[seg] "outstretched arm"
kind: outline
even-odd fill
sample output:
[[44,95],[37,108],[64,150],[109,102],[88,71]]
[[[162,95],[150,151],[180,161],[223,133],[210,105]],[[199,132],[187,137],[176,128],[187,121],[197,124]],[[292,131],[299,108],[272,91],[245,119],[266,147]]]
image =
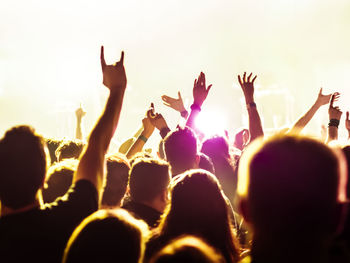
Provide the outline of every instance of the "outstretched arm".
[[333,93],[331,99],[329,109],[328,111],[329,115],[328,133],[328,137],[327,142],[328,143],[334,140],[337,140],[338,138],[338,128],[342,113],[339,108],[339,107],[333,105],[334,101],[336,101],[339,97],[339,93]]
[[188,111],[185,109],[180,91],[178,93],[178,98],[173,98],[166,95],[164,95],[162,96],[163,104],[179,112],[183,118],[187,119],[188,115]]
[[260,117],[258,112],[256,106],[254,99],[254,82],[257,77],[256,75],[251,81],[252,73],[246,79],[246,72],[244,72],[243,77],[242,79],[240,75],[238,75],[238,80],[243,92],[245,99],[245,100],[247,107],[249,123],[250,141],[252,141],[257,138],[264,135]]
[[331,94],[326,95],[322,94],[322,88],[321,88],[318,94],[318,96],[316,101],[306,113],[296,122],[290,131],[290,133],[296,134],[300,133],[303,129],[309,122],[320,107],[329,103],[332,94]]
[[122,106],[123,99],[127,82],[125,71],[123,63],[124,58],[124,54],[122,51],[120,61],[113,65],[106,65],[104,57],[104,50],[101,46],[101,63],[103,75],[103,83],[110,91],[107,103],[103,112],[92,131],[89,137],[87,146],[85,148],[81,158],[75,175],[73,181],[74,183],[83,179],[88,180],[94,184],[99,194],[101,193],[104,175],[104,162],[106,153],[117,126]]
[[207,97],[208,94],[212,86],[213,85],[206,86],[205,74],[202,71],[197,79],[199,80],[195,79],[194,83],[193,92],[193,96],[194,100],[192,105],[191,106],[191,112],[187,120],[186,125],[196,131],[195,122],[195,120],[201,110],[202,105]]
[[76,116],[76,139],[83,140],[82,125],[82,119],[85,115],[86,113],[83,109],[81,105],[80,106],[75,112]]

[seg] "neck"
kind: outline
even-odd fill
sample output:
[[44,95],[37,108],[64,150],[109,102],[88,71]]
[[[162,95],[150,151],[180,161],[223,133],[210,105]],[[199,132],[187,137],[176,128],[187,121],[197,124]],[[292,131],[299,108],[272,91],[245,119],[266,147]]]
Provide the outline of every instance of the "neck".
[[303,233],[298,236],[281,235],[277,237],[267,233],[263,235],[255,235],[253,239],[253,243],[251,252],[253,260],[257,262],[267,262],[272,263],[283,262],[318,263],[328,262],[329,256],[329,244],[321,239],[309,238],[313,236],[307,233]]

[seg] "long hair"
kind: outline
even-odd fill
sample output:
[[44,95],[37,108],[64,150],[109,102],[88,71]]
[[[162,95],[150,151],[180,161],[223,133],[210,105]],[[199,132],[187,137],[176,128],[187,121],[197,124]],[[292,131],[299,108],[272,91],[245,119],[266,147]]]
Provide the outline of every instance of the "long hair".
[[239,257],[238,247],[229,218],[227,205],[222,192],[220,184],[214,175],[204,170],[191,170],[174,178],[172,186],[172,194],[171,201],[166,211],[158,228],[159,237],[164,241],[168,241],[181,235],[188,234],[201,237],[203,239],[222,253],[228,262],[237,262]]

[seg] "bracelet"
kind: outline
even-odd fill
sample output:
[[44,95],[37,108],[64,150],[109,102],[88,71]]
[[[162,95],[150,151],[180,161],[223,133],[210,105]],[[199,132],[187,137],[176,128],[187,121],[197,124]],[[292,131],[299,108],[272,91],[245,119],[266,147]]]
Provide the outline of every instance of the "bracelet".
[[145,142],[146,143],[148,139],[148,138],[143,135],[141,135],[137,138]]
[[191,106],[191,110],[194,110],[201,111],[201,107],[197,104],[193,103]]
[[180,113],[183,118],[187,118],[188,114],[188,111],[186,110],[182,111]]
[[254,102],[249,103],[247,105],[247,109],[254,108],[256,108],[256,103]]
[[334,127],[338,128],[340,121],[337,119],[330,119],[328,126],[329,127],[333,126]]

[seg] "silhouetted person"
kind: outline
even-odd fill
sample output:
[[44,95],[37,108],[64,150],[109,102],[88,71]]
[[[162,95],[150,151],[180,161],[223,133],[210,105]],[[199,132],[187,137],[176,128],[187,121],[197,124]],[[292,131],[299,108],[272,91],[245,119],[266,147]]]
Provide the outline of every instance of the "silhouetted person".
[[343,216],[343,203],[346,199],[346,164],[343,156],[321,143],[312,139],[304,137],[282,136],[277,136],[265,142],[258,140],[248,147],[240,161],[239,172],[238,192],[241,198],[241,210],[246,221],[250,224],[253,231],[253,242],[251,252],[253,262],[332,262],[329,255],[329,249]]

